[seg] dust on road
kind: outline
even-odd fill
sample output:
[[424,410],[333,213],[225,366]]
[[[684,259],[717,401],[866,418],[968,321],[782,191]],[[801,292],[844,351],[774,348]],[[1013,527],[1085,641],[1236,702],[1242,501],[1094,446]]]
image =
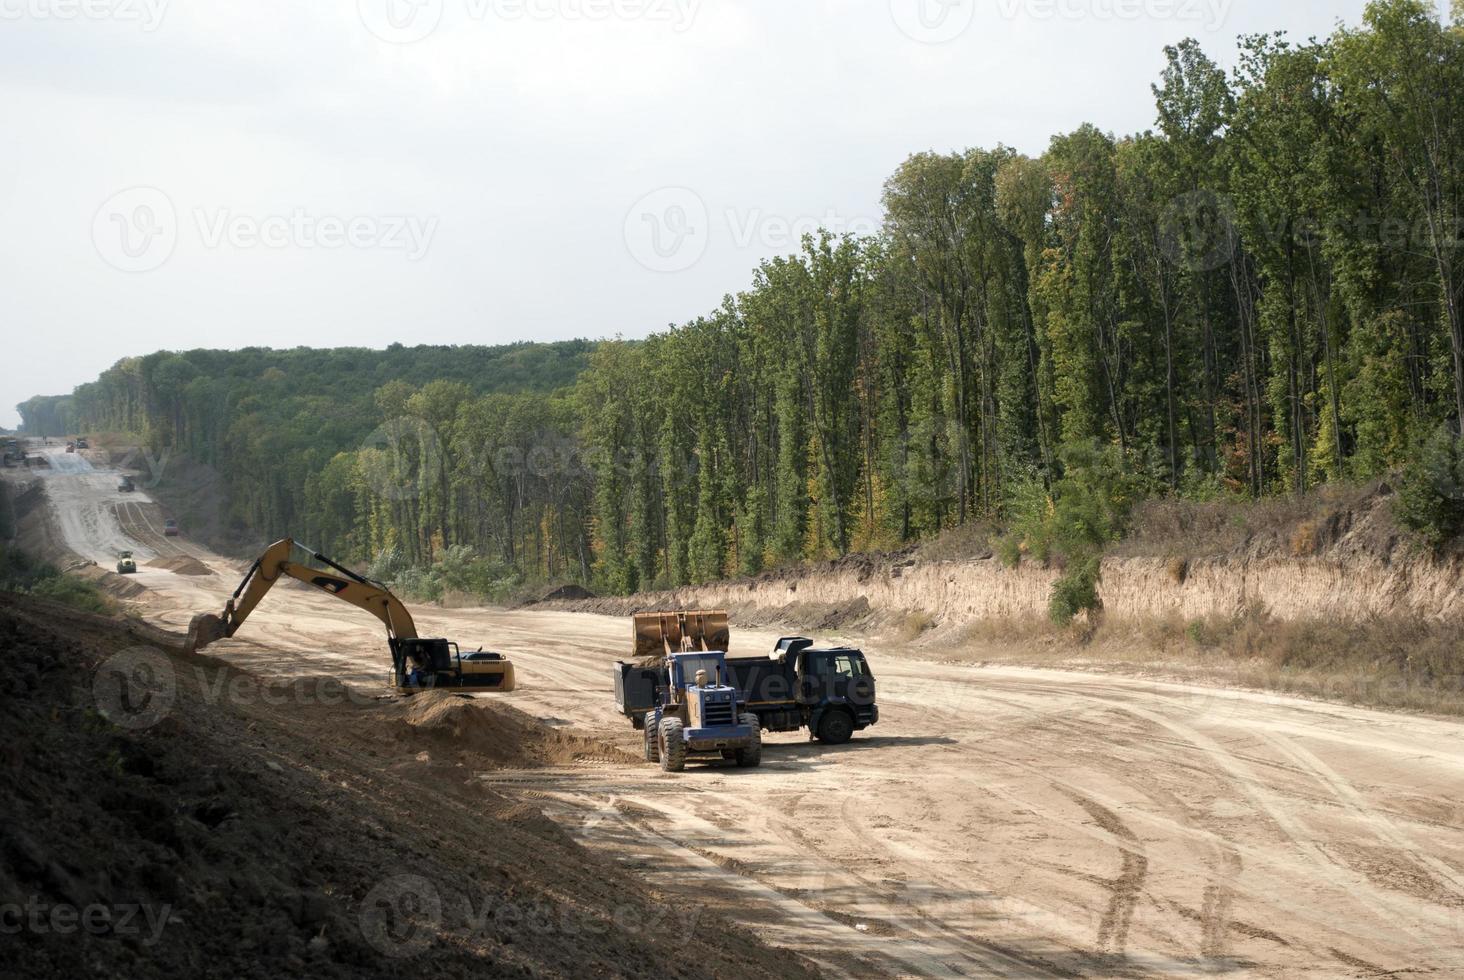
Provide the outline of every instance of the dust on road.
[[[882,722],[847,746],[827,749],[796,735],[767,735],[761,770],[693,766],[681,775],[605,761],[481,773],[477,778],[525,795],[587,846],[607,852],[660,886],[731,908],[772,942],[798,949],[832,971],[864,976],[1371,976],[1406,970],[1458,976],[1464,966],[1464,729],[1457,724],[1272,696],[1061,672],[938,665],[909,658],[862,638],[878,681]],[[511,654],[520,680],[510,703],[548,722],[639,752],[640,736],[613,710],[610,665],[630,652],[630,623],[586,614],[414,609],[422,632]],[[385,683],[386,647],[371,618],[308,591],[276,589],[238,636],[208,652],[270,676],[335,676],[369,685]],[[97,471],[58,469],[46,479],[58,524],[74,550],[130,547],[142,557],[168,556],[140,522],[113,520],[115,479]],[[140,610],[158,624],[181,631],[194,613],[219,608],[238,578],[232,564],[190,543],[172,551],[199,559],[219,574],[189,577],[149,568]],[[762,654],[772,647],[772,633],[733,631],[734,655]]]

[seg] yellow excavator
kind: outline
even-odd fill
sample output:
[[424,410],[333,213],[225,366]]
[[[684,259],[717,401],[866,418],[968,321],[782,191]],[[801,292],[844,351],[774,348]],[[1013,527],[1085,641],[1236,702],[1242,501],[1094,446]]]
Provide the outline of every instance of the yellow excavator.
[[370,612],[385,624],[393,663],[392,682],[401,689],[448,688],[480,691],[509,692],[515,689],[514,665],[501,654],[479,651],[463,654],[456,643],[443,639],[419,638],[413,619],[403,603],[382,584],[368,580],[309,548],[299,548],[313,561],[325,565],[336,575],[295,559],[296,543],[288,538],[274,543],[255,561],[220,615],[202,614],[193,617],[184,649],[190,654],[235,634],[281,576],[289,576]]

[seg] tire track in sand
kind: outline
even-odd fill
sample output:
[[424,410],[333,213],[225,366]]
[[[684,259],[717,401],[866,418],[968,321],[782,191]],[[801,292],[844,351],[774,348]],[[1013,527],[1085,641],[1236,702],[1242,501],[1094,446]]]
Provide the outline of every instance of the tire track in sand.
[[1085,810],[1104,831],[1128,845],[1119,848],[1121,865],[1118,876],[1109,883],[1111,897],[1099,924],[1098,945],[1102,951],[1116,956],[1124,953],[1134,912],[1148,875],[1149,861],[1142,843],[1134,833],[1115,813],[1089,797],[1069,789],[1063,789],[1064,794]]

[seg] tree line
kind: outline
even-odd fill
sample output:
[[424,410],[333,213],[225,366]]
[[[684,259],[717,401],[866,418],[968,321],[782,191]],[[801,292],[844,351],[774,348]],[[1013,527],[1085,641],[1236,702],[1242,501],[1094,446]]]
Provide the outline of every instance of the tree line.
[[[903,544],[962,524],[1003,518],[1085,482],[1074,469],[1112,471],[1125,497],[1164,494],[1204,497],[1301,493],[1325,481],[1366,479],[1429,459],[1457,469],[1464,402],[1464,5],[1444,22],[1421,0],[1377,0],[1359,24],[1301,44],[1276,34],[1242,38],[1236,70],[1226,73],[1191,39],[1166,50],[1153,130],[1120,138],[1088,124],[1054,138],[1040,157],[1001,147],[914,154],[884,184],[884,230],[870,237],[808,236],[798,253],[763,261],[746,287],[705,316],[645,340],[516,349],[432,358],[418,349],[389,352],[193,352],[127,361],[66,399],[36,399],[22,407],[27,428],[126,428],[217,462],[226,471],[239,518],[260,531],[289,531],[389,575],[438,567],[423,587],[489,590],[504,583],[567,577],[614,591],[698,582],[794,561]],[[1435,478],[1434,512],[1459,504]],[[535,367],[532,379],[514,373],[513,357]],[[333,364],[326,385],[311,359]]]

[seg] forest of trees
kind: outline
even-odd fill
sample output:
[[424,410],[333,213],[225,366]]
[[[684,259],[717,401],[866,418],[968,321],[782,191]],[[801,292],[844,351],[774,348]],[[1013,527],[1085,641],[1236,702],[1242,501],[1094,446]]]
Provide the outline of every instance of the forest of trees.
[[788,562],[903,544],[971,521],[1003,521],[1022,502],[1059,496],[1074,467],[1113,469],[1128,495],[1240,496],[1299,493],[1329,481],[1359,481],[1402,468],[1426,450],[1460,475],[1459,419],[1464,416],[1464,2],[1445,23],[1421,0],[1378,0],[1360,24],[1302,44],[1276,35],[1243,38],[1237,70],[1227,74],[1192,40],[1165,51],[1154,130],[1120,138],[1087,125],[1059,136],[1035,159],[1005,147],[913,155],[885,182],[885,228],[877,237],[809,237],[799,253],[763,262],[749,286],[700,319],[644,340],[542,347],[162,354],[123,363],[71,396],[22,405],[27,430],[125,429],[216,463],[226,474],[239,518],[261,533],[287,532],[395,577],[437,563],[453,588],[564,577],[615,591],[702,581]]

